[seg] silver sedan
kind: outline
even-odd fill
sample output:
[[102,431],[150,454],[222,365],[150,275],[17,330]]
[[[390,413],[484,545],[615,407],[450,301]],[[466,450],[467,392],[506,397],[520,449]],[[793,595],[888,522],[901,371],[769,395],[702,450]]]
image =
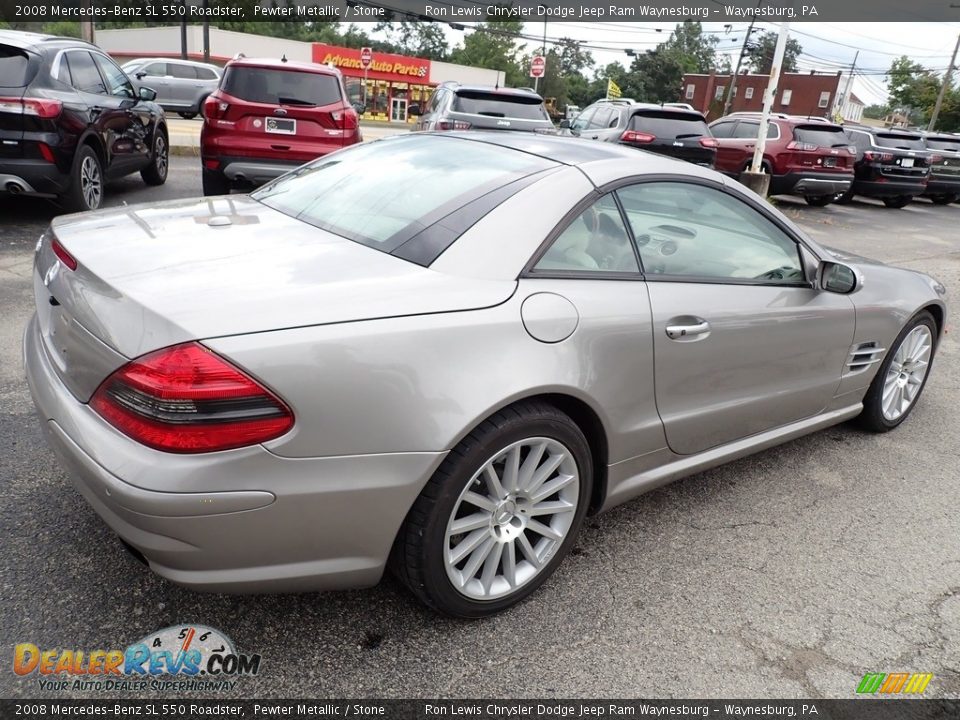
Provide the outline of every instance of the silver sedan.
[[612,145],[523,134],[418,134],[353,147],[312,162],[253,193],[115,209],[58,218],[36,247],[36,313],[25,333],[28,380],[45,430],[81,494],[140,559],[165,578],[198,589],[234,592],[297,591],[372,586],[390,566],[418,598],[444,613],[473,618],[504,609],[532,593],[552,574],[574,543],[583,520],[664,483],[850,419],[881,433],[905,421],[921,395],[946,319],[943,287],[929,276],[831,252],[815,243],[778,211],[736,183],[708,169]]

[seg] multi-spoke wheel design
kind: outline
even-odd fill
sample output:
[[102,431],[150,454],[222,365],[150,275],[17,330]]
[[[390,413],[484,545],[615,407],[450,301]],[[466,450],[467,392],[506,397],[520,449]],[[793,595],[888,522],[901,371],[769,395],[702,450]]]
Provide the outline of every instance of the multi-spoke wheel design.
[[860,425],[873,432],[887,432],[903,422],[916,405],[928,377],[929,369],[935,355],[938,325],[929,311],[922,311],[913,317],[904,327],[893,343],[871,384],[863,400],[863,411],[858,419]]
[[911,407],[918,395],[928,371],[933,345],[933,338],[929,328],[922,324],[913,328],[899,345],[887,370],[882,395],[882,411],[885,418],[890,421],[896,421]]
[[414,504],[398,536],[391,559],[391,567],[412,592],[437,610],[460,617],[480,617],[503,610],[533,593],[554,572],[572,546],[582,524],[591,496],[593,468],[591,449],[581,428],[567,415],[551,405],[536,400],[516,404],[486,419],[449,452]]
[[448,577],[461,593],[473,599],[494,599],[508,594],[530,581],[543,569],[571,528],[579,499],[579,480],[577,467],[571,451],[558,441],[543,437],[532,437],[515,442],[494,455],[474,474],[460,494],[447,524],[445,536],[445,560]]
[[92,155],[87,155],[82,159],[80,169],[80,178],[82,197],[88,209],[95,209],[99,208],[102,198],[102,180],[100,166],[96,158]]

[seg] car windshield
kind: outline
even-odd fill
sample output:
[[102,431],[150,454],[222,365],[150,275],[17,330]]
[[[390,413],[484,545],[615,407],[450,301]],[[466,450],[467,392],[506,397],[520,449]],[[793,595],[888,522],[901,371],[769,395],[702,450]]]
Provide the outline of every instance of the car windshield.
[[690,113],[654,111],[636,113],[630,118],[629,130],[646,132],[652,134],[658,138],[676,138],[710,136],[710,132],[704,119]]
[[290,104],[324,106],[339,103],[341,99],[340,85],[338,79],[332,75],[318,73],[243,66],[232,66],[227,68],[223,81],[222,90],[232,96],[246,101],[270,104]]
[[819,125],[812,125],[810,126],[799,126],[794,129],[794,139],[799,142],[809,143],[823,148],[846,147],[851,144],[842,128]]
[[452,110],[456,112],[526,120],[539,120],[550,122],[540,97],[516,95],[505,93],[460,90],[456,94],[453,105]]
[[943,150],[958,152],[960,152],[960,137],[952,138],[937,138],[927,137],[925,141],[928,149]]
[[0,45],[0,87],[13,87],[17,88],[26,86],[29,81],[29,63],[27,55],[22,51],[10,46]]
[[555,166],[552,162],[533,155],[488,144],[459,139],[411,135],[357,146],[320,158],[274,181],[253,194],[254,199],[289,216],[379,250],[390,253],[417,233],[482,195],[522,177]]
[[880,147],[913,150],[924,150],[925,148],[922,137],[918,136],[904,135],[892,133],[877,133],[875,136],[875,144]]

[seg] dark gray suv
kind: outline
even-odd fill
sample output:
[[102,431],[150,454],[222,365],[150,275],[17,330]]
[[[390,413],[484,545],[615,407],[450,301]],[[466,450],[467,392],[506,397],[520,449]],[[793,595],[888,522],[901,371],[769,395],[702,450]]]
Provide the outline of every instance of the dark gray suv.
[[419,117],[415,129],[435,131],[479,129],[484,130],[542,131],[554,132],[555,128],[545,108],[543,98],[531,90],[482,86],[462,85],[453,81],[440,84],[425,107],[411,106],[408,112]]
[[614,100],[600,100],[585,108],[571,123],[563,122],[560,127],[572,135],[588,139],[621,144],[672,157],[712,168],[716,158],[717,142],[712,135],[702,114],[694,110],[676,106],[637,102],[626,98]]

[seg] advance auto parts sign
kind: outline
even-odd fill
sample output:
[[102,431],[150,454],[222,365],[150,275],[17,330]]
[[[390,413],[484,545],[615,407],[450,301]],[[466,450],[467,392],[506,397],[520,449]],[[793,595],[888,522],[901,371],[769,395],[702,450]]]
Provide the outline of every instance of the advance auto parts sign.
[[[430,61],[426,59],[373,51],[372,60],[367,70],[367,76],[369,79],[429,83]],[[352,49],[318,43],[312,45],[312,62],[323,64],[332,64],[349,76],[363,77],[363,68],[360,49]]]

